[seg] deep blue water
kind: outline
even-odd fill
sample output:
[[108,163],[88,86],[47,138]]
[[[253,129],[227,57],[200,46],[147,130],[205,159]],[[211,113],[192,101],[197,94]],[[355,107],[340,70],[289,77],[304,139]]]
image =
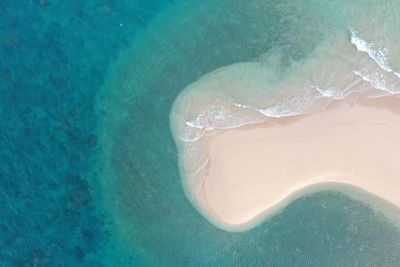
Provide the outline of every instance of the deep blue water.
[[[176,95],[188,84],[217,67],[251,59],[276,46],[284,46],[289,49],[288,58],[299,58],[311,49],[319,35],[309,35],[303,40],[310,48],[288,46],[292,36],[285,32],[299,20],[309,21],[308,17],[293,11],[289,1],[271,1],[271,6],[258,7],[257,1],[207,1],[210,7],[201,6],[189,15],[183,15],[185,8],[178,9],[174,16],[163,15],[154,23],[155,18],[173,4],[179,7],[196,1],[138,0],[93,0],[89,1],[35,0],[20,1],[2,0],[0,6],[0,183],[0,267],[19,266],[400,266],[400,232],[387,219],[366,205],[338,193],[322,192],[299,199],[277,216],[246,233],[229,233],[216,228],[198,214],[184,196],[178,172],[176,151],[169,127],[168,114]],[[240,25],[250,26],[248,30]]]
[[99,252],[109,238],[103,215],[95,206],[87,179],[90,174],[93,152],[96,146],[96,122],[93,114],[95,95],[102,86],[109,65],[121,49],[125,48],[138,29],[143,27],[167,1],[156,0],[120,1],[87,1],[31,0],[25,1],[1,0],[0,5],[0,110],[1,117],[0,126],[0,222],[0,266],[102,266],[102,257]]

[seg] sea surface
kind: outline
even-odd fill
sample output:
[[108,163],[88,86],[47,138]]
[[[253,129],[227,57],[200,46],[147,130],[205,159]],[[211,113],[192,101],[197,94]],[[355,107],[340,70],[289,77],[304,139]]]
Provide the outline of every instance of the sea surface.
[[[221,67],[263,58],[279,67],[271,82],[279,82],[295,62],[302,62],[340,29],[347,29],[347,39],[356,43],[354,49],[363,50],[379,68],[379,72],[369,69],[358,72],[373,85],[391,90],[397,89],[394,75],[399,72],[398,57],[399,1],[357,1],[299,0],[203,0],[86,0],[1,0],[0,8],[0,205],[0,267],[29,266],[400,266],[400,230],[391,220],[365,203],[338,192],[324,191],[301,197],[274,216],[248,232],[232,233],[218,229],[201,216],[185,196],[178,168],[178,154],[171,132],[169,117],[172,104],[183,89],[201,77]],[[358,25],[353,18],[363,18]],[[381,72],[386,75],[382,85]]]

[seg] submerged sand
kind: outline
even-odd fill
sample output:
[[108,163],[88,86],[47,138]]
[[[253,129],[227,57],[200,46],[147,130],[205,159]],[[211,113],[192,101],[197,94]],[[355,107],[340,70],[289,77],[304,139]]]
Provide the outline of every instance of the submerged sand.
[[266,216],[295,192],[314,185],[325,183],[339,183],[357,187],[400,207],[400,117],[399,113],[400,101],[397,96],[367,99],[362,103],[350,105],[343,101],[336,102],[325,110],[303,115],[273,119],[261,124],[217,131],[212,135],[202,138],[201,149],[209,159],[204,169],[203,180],[194,197],[202,213],[218,226],[231,230],[238,230],[246,228],[261,216]]

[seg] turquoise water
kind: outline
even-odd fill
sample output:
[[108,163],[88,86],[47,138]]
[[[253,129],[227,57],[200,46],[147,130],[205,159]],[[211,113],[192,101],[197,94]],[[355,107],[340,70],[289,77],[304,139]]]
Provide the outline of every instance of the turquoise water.
[[[323,192],[304,197],[292,203],[279,214],[250,231],[242,233],[230,233],[215,228],[196,211],[184,195],[177,165],[177,154],[169,125],[169,112],[175,98],[186,86],[205,74],[219,67],[256,58],[279,50],[284,56],[279,59],[283,73],[291,63],[305,59],[321,40],[351,19],[336,11],[341,2],[329,1],[203,1],[93,1],[5,1],[0,2],[1,17],[0,78],[0,110],[2,117],[0,132],[0,201],[4,207],[0,212],[0,266],[400,266],[400,232],[388,219],[368,206],[339,193]],[[355,4],[377,6],[377,1],[365,1]]]
[[41,1],[37,0],[27,1],[1,0],[0,5],[0,110],[1,117],[0,128],[0,202],[2,207],[0,211],[0,266],[105,266],[103,252],[110,239],[106,218],[92,196],[92,188],[88,182],[92,175],[95,150],[97,146],[96,117],[94,112],[95,96],[103,85],[110,64],[115,61],[119,51],[127,47],[130,39],[140,29],[144,27],[167,2],[163,1]]

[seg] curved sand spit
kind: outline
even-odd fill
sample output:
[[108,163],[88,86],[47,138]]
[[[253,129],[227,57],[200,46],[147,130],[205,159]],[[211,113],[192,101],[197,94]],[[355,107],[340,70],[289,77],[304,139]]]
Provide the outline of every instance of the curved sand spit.
[[367,98],[352,106],[342,99],[333,103],[325,110],[303,115],[271,119],[264,123],[230,129],[216,130],[213,135],[204,136],[199,142],[201,149],[209,160],[204,169],[202,183],[189,196],[199,209],[212,223],[226,230],[239,231],[253,227],[257,221],[264,218],[287,200],[294,193],[310,186],[325,183],[337,183],[355,186],[400,207],[400,99],[396,96]]
[[[205,138],[201,145],[210,158],[205,179],[197,196],[212,220],[228,228],[237,229],[249,223],[259,215],[266,212],[277,205],[294,192],[315,184],[331,182],[348,184],[361,188],[400,207],[400,116],[392,110],[361,105],[351,106],[342,103],[335,107],[325,111],[294,117],[277,119],[261,125],[220,131],[213,136]],[[400,100],[392,99],[396,106],[400,108]]]
[[349,35],[339,35],[315,50],[306,60],[292,64],[280,77],[273,62],[268,57],[265,61],[235,64],[212,72],[186,88],[178,97],[171,111],[171,128],[178,148],[181,174],[186,195],[202,214],[218,227],[226,230],[239,231],[248,229],[296,196],[303,194],[305,188],[328,183],[350,185],[364,190],[400,208],[400,101],[398,96],[400,85],[399,74],[389,66],[396,64],[377,53],[383,49],[372,50],[376,46],[367,42],[351,31]]

